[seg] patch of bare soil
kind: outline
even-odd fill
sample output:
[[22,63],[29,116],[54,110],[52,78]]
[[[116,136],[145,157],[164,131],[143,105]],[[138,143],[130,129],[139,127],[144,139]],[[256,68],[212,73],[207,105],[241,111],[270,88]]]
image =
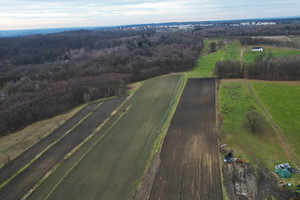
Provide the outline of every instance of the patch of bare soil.
[[227,195],[231,200],[258,200],[271,199],[272,196],[279,200],[293,200],[300,199],[300,193],[295,193],[289,190],[281,188],[277,185],[277,181],[273,175],[265,170],[258,169],[258,179],[255,175],[253,167],[248,163],[239,163],[229,164],[223,163],[223,170],[224,184],[226,189]]
[[171,123],[160,154],[161,162],[159,169],[155,177],[149,199],[157,200],[158,199],[174,200],[185,199],[210,199],[217,200],[222,199],[222,187],[219,166],[218,145],[216,129],[215,96],[215,80],[212,78],[204,78],[200,79],[189,79],[184,90],[180,101]]

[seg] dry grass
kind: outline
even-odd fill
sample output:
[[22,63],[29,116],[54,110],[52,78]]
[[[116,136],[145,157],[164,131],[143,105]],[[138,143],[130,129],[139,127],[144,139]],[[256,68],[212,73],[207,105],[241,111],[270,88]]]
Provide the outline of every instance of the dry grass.
[[4,166],[8,161],[13,159],[22,153],[30,147],[40,141],[44,137],[46,136],[58,127],[84,107],[86,105],[82,105],[64,114],[59,115],[50,119],[45,120],[34,123],[19,131],[6,136],[0,138],[0,167]]

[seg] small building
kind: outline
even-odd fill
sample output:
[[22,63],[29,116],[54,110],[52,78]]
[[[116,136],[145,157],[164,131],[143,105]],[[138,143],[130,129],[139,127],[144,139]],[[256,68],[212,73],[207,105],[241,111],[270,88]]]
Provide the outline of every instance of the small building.
[[261,47],[254,47],[253,46],[252,51],[263,51],[263,48]]

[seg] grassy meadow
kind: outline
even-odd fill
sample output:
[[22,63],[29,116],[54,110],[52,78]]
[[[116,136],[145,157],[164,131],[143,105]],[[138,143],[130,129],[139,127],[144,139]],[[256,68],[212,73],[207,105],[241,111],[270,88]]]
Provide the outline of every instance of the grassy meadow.
[[277,125],[283,130],[284,130],[284,134],[287,139],[289,143],[295,151],[296,155],[298,155],[298,160],[300,160],[300,98],[300,82],[280,82],[258,81],[251,81],[251,85],[257,96],[260,100],[263,105],[270,114]]
[[231,43],[227,46],[224,54],[224,59],[222,60],[236,60],[241,61],[241,47],[239,42],[233,42]]
[[209,77],[213,76],[213,70],[215,65],[217,61],[221,60],[224,49],[225,48],[222,48],[217,51],[213,53],[211,53],[207,55],[200,56],[195,66],[191,71],[187,72],[187,74],[188,78],[203,77]]
[[273,47],[266,46],[262,46],[264,49],[264,51],[262,52],[252,52],[251,50],[253,46],[246,46],[248,47],[244,48],[244,59],[245,63],[250,63],[255,61],[255,57],[258,55],[263,53],[263,52],[266,53],[268,56],[271,51],[273,55],[275,57],[285,56],[296,55],[300,55],[300,50],[296,49],[289,49]]
[[[254,134],[242,127],[244,116],[247,111],[254,110],[261,112],[259,107],[256,103],[249,90],[245,80],[222,80],[220,86],[218,93],[219,111],[221,114],[222,123],[221,128],[223,142],[227,144],[228,148],[234,150],[235,156],[242,156],[245,161],[253,164],[255,168],[261,166],[265,167],[272,171],[274,170],[275,165],[285,162],[293,163],[289,160],[284,152],[280,141],[276,136],[269,124],[266,122],[264,130]],[[299,175],[295,175],[288,181],[295,183],[300,177]],[[269,98],[272,98],[272,93],[268,93]],[[256,85],[255,89],[260,87]]]

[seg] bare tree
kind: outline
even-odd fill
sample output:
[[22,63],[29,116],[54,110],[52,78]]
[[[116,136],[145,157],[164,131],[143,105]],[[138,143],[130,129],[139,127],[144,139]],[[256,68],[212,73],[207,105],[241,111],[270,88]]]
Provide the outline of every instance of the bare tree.
[[243,123],[243,127],[247,128],[248,129],[253,133],[258,132],[262,130],[265,124],[264,118],[263,117],[259,112],[255,111],[248,111],[247,113],[246,111],[245,117]]

